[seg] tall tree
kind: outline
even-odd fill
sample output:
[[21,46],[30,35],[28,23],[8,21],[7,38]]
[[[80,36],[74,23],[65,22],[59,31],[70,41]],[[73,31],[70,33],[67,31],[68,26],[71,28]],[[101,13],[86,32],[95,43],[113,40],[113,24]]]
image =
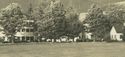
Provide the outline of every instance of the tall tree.
[[5,8],[1,10],[2,17],[1,21],[2,19],[2,25],[6,34],[11,36],[11,42],[14,42],[14,36],[16,32],[17,27],[20,27],[23,21],[22,22],[23,16],[23,15],[20,5],[17,4],[17,3],[13,3],[9,5]]
[[80,34],[83,30],[83,26],[81,22],[79,20],[78,15],[75,10],[71,7],[70,6],[67,10],[66,17],[66,32],[67,36],[71,37],[72,38],[73,38],[79,35],[79,32]]
[[[65,13],[66,13],[65,9],[64,8],[63,4],[60,1],[52,1],[50,5],[50,11],[47,14],[49,14],[49,16],[52,21],[53,25],[51,26],[51,28],[50,28],[50,33],[52,33],[50,34],[51,35],[51,37],[58,38],[61,36],[65,34]],[[52,35],[51,34],[52,34]]]
[[51,4],[50,2],[46,8],[44,8],[46,9],[42,8],[39,10],[37,11],[42,13],[38,14],[38,15],[42,15],[38,17],[41,17],[37,19],[38,30],[39,34],[43,37],[50,38],[57,38],[62,35],[64,34],[65,24],[65,11],[63,5],[60,1],[51,1]]
[[124,18],[125,18],[124,14],[125,16],[125,14],[124,10],[116,8],[114,9],[110,11],[109,10],[109,14],[107,16],[110,22],[110,25],[113,26],[117,24],[123,24],[125,20]]
[[90,30],[93,34],[94,37],[93,40],[104,38],[105,34],[108,34],[106,33],[110,31],[109,22],[103,13],[103,10],[100,8],[96,6],[98,5],[93,4],[95,5],[91,5],[93,6],[89,9],[88,14],[85,21],[83,21],[91,26]]
[[48,0],[44,1],[42,1],[38,7],[34,9],[33,16],[35,20],[36,28],[37,28],[35,32],[37,35],[37,36],[41,37],[40,36],[47,34],[46,31],[47,27],[51,26],[52,25],[48,22],[52,20],[49,20],[49,19],[45,13],[46,12],[46,8],[50,5],[49,4]]

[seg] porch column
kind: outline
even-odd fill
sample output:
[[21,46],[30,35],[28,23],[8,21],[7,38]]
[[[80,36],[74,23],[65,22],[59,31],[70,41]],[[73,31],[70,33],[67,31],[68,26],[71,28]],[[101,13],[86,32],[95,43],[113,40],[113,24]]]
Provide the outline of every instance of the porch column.
[[20,37],[20,41],[22,41],[22,37]]
[[23,41],[26,41],[26,35],[24,38],[25,40]]
[[35,36],[33,36],[33,42],[35,42]]

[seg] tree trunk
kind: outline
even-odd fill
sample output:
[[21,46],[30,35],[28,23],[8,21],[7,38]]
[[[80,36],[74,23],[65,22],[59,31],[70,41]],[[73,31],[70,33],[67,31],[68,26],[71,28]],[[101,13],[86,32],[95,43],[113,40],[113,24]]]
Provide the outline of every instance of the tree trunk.
[[11,35],[11,43],[14,43],[14,39],[15,39],[13,35]]

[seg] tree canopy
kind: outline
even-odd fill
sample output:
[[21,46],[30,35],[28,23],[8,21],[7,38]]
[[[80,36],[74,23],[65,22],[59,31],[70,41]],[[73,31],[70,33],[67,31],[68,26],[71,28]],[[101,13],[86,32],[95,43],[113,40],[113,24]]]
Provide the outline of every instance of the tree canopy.
[[103,14],[103,10],[96,5],[95,4],[93,5],[92,6],[88,11],[88,14],[85,21],[83,22],[89,24],[91,28],[90,27],[90,32],[92,32],[94,37],[94,39],[99,39],[104,37],[106,33],[110,31],[109,25],[109,21],[108,21],[106,16]]

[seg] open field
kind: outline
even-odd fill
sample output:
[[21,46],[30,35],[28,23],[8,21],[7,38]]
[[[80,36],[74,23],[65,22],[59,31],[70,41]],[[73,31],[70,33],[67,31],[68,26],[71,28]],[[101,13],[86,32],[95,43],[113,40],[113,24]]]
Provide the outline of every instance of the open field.
[[34,44],[14,45],[4,45],[6,46],[1,45],[0,48],[0,57],[125,57],[125,43],[97,43],[91,42],[93,43],[44,43]]

